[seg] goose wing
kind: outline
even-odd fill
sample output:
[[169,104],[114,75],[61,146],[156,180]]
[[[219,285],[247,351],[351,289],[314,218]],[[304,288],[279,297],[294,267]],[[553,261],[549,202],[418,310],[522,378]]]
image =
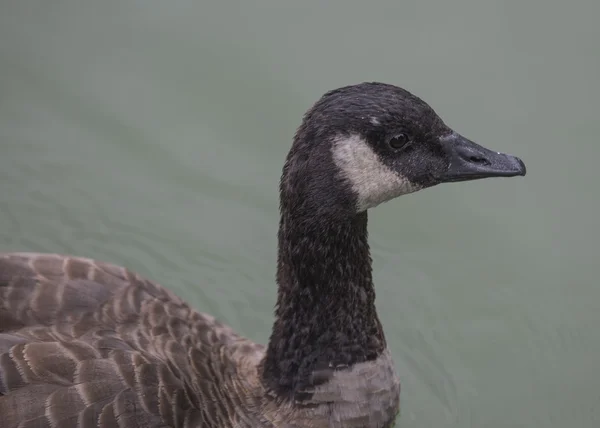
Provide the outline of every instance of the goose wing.
[[168,290],[122,267],[87,259],[57,255],[13,253],[0,255],[0,404],[1,426],[6,428],[161,427],[229,426],[237,415],[231,409],[244,395],[244,386],[235,380],[241,376],[238,372],[260,357],[263,348],[239,336],[230,328],[218,322],[211,316],[197,312]]

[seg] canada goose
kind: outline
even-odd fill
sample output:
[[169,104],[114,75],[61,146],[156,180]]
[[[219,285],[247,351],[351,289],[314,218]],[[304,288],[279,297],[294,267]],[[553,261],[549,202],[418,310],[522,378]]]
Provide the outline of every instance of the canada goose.
[[305,115],[286,160],[280,184],[280,214],[277,273],[278,295],[272,334],[266,347],[239,336],[229,327],[194,309],[166,289],[122,267],[82,258],[50,254],[7,253],[0,256],[0,425],[5,428],[54,427],[391,427],[399,408],[400,384],[374,304],[375,297],[367,232],[367,210],[395,197],[446,182],[525,175],[525,166],[519,158],[485,149],[451,130],[425,102],[400,87],[379,83],[363,83],[327,92]]

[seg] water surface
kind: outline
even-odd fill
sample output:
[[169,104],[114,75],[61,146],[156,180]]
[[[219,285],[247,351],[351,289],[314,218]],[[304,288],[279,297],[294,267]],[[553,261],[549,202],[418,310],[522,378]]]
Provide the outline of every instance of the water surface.
[[598,160],[600,156],[600,54],[599,3],[592,1],[388,1],[220,2],[107,0],[103,1],[4,1],[0,6],[0,250],[68,252],[126,265],[174,290],[200,310],[210,312],[257,341],[266,342],[272,319],[278,214],[277,185],[282,163],[303,112],[326,90],[366,80],[379,80],[403,86],[428,101],[455,130],[484,145],[521,156],[528,166],[528,177],[440,186],[381,206],[369,215],[379,312],[402,380],[402,413],[398,427],[600,427],[600,329]]

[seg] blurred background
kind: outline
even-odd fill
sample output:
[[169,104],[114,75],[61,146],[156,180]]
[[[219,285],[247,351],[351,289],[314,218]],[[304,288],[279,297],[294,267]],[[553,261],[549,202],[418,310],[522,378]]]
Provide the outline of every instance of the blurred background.
[[200,310],[209,312],[258,342],[268,341],[275,295],[276,235],[278,223],[278,180],[285,155],[304,111],[327,90],[364,81],[382,81],[402,86],[430,103],[452,128],[487,147],[521,156],[529,168],[527,177],[439,186],[378,207],[369,217],[379,312],[402,380],[402,412],[397,427],[600,427],[600,354],[599,219],[600,99],[600,2],[544,0],[507,1],[456,0],[360,1],[209,1],[110,0],[91,2],[72,0],[4,0],[0,5],[0,251],[36,251],[70,253],[123,264],[169,287]]

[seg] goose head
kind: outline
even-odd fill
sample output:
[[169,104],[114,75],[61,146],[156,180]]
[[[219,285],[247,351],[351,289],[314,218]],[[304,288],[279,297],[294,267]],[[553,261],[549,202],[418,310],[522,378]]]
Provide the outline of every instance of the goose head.
[[294,207],[324,213],[359,213],[402,195],[444,183],[482,179],[492,177],[524,176],[526,172],[524,162],[514,156],[487,149],[464,137],[447,126],[427,103],[402,88],[382,83],[363,83],[327,92],[307,113],[297,132],[285,165],[281,184],[282,200],[294,199]]

